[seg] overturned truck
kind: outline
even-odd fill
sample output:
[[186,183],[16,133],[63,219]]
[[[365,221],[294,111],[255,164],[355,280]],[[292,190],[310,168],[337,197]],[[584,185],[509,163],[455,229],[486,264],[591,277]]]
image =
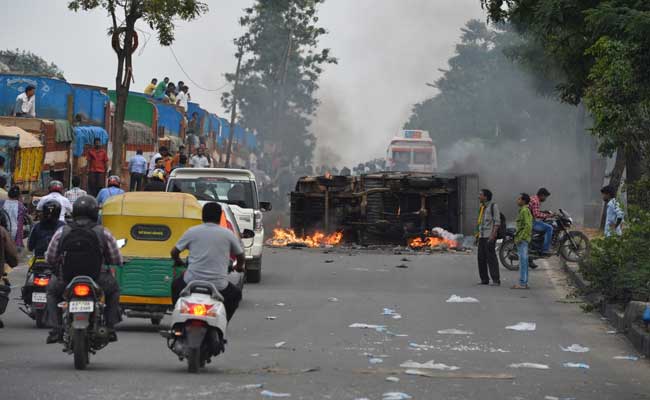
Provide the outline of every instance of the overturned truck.
[[425,173],[383,172],[358,176],[320,176],[300,178],[291,194],[291,208],[290,225],[297,235],[306,236],[318,231],[327,233],[342,232],[344,241],[362,244],[404,244],[411,238],[423,234],[435,227],[440,227],[451,232],[471,235],[476,225],[478,213],[478,175],[455,176]]

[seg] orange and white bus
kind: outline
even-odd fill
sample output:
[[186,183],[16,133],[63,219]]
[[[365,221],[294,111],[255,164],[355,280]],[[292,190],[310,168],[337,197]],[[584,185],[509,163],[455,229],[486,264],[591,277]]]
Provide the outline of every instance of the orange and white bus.
[[434,172],[437,168],[437,158],[436,149],[428,132],[423,130],[402,130],[399,135],[393,138],[388,147],[386,156],[388,169],[392,171],[417,172]]

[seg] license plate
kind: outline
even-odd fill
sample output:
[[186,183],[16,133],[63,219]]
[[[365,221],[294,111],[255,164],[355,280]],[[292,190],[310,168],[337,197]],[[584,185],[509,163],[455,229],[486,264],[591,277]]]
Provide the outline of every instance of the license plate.
[[46,298],[46,293],[42,292],[33,292],[32,295],[32,303],[46,303],[47,299]]
[[92,312],[94,308],[94,303],[90,301],[73,301],[69,303],[69,312],[72,313],[79,313]]

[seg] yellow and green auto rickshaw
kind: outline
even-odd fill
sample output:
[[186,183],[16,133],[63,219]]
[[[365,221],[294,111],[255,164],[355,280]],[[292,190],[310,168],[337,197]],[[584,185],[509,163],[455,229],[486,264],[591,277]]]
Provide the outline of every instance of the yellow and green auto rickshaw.
[[104,204],[101,211],[103,225],[110,230],[116,239],[127,239],[126,244],[121,250],[125,260],[123,265],[114,268],[121,292],[120,303],[126,317],[149,318],[154,325],[158,325],[167,311],[172,309],[171,284],[177,274],[183,271],[174,266],[169,254],[172,248],[187,229],[201,223],[201,204],[191,195],[180,193],[152,192],[133,192],[109,198]]

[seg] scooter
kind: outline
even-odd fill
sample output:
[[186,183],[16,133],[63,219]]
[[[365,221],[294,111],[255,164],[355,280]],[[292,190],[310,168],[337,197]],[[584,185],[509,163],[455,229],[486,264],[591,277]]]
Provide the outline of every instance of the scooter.
[[171,330],[160,332],[161,336],[167,339],[167,347],[178,356],[180,361],[187,360],[188,372],[195,373],[211,361],[211,357],[218,355],[225,351],[227,321],[226,312],[223,302],[223,298],[212,283],[204,281],[193,281],[186,286],[181,293],[172,313]]
[[32,258],[30,261],[30,268],[24,285],[21,290],[22,301],[25,308],[20,307],[20,310],[34,320],[35,320],[37,328],[41,329],[46,327],[45,318],[45,310],[47,301],[46,294],[46,290],[51,278],[53,272],[51,266],[42,258]]

